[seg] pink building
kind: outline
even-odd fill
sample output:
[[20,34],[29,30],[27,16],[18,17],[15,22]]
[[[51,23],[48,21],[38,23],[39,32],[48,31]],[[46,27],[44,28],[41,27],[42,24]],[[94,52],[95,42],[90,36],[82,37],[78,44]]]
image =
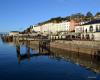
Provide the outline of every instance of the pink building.
[[79,21],[71,20],[70,21],[70,26],[69,31],[71,32],[75,32],[75,27],[79,25]]

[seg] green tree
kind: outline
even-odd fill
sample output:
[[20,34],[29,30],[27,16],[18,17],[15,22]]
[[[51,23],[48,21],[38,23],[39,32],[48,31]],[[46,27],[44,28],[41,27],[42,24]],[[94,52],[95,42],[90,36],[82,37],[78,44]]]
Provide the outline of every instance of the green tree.
[[100,16],[100,12],[97,12],[95,16]]
[[71,20],[72,19],[80,21],[83,21],[84,17],[84,14],[80,13],[75,13],[77,14],[72,14],[71,16]]
[[70,17],[72,16],[69,16],[65,17],[65,20],[70,21]]
[[93,14],[91,12],[87,12],[86,16],[89,17],[93,17]]
[[92,13],[91,12],[87,12],[85,19],[87,21],[89,21],[93,20],[94,17]]

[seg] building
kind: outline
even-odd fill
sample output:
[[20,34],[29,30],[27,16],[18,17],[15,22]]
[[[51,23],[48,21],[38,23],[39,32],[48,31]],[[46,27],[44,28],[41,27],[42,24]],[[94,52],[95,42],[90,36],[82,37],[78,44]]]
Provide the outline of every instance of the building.
[[81,39],[85,39],[94,40],[100,40],[100,20],[94,20],[89,22],[88,22],[80,26],[77,26],[75,29],[76,34],[77,33],[81,33]]
[[19,31],[11,31],[10,33],[9,31],[9,36],[15,36],[19,34]]
[[41,33],[46,34],[52,33],[51,32],[51,28],[52,30],[53,23],[47,23],[45,24],[44,24],[40,26],[41,32]]
[[70,23],[71,22],[63,21],[65,22],[57,23],[48,23],[41,26],[40,27],[42,33],[47,34],[52,34],[50,33],[54,34],[58,34],[56,33],[63,31],[67,31],[68,32],[69,31]]
[[83,31],[83,26],[79,25],[80,26],[76,26],[75,29],[75,33],[82,33]]
[[82,22],[84,21],[80,22],[79,21],[79,25],[75,26],[75,33],[80,33],[84,32],[84,28],[85,27],[81,26],[85,24],[88,23],[88,21]]
[[41,30],[40,31],[40,26],[33,26],[32,31],[40,32]]
[[79,22],[80,21],[70,20],[70,24],[69,31],[71,32],[75,32],[75,27],[79,25],[80,25]]
[[100,18],[100,14],[99,14],[95,16],[94,19],[99,20]]
[[83,29],[85,33],[90,32],[100,32],[100,20],[95,20],[91,21],[83,25],[82,25],[84,29]]

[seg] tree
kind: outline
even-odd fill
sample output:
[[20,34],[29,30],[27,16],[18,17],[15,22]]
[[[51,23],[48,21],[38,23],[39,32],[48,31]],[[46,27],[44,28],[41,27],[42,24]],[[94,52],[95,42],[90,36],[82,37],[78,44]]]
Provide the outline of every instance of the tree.
[[100,12],[97,12],[95,16],[100,16]]
[[91,12],[87,12],[85,19],[85,20],[89,21],[93,19],[94,17],[92,13]]
[[71,20],[72,19],[80,21],[83,21],[84,17],[84,14],[80,13],[75,13],[77,14],[72,14],[71,16]]
[[31,26],[28,28],[32,29],[33,27],[33,25],[29,25]]
[[70,16],[66,16],[68,17],[65,17],[65,20],[70,21]]
[[86,16],[89,17],[93,17],[93,14],[91,12],[87,12]]

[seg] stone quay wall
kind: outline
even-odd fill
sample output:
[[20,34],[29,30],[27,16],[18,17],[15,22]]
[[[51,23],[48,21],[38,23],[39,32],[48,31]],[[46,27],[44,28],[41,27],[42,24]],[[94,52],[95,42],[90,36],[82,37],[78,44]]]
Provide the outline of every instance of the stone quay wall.
[[61,40],[57,40],[53,42],[51,42],[51,46],[50,44],[52,50],[52,48],[64,49],[63,50],[73,51],[81,53],[84,53],[92,55],[99,55],[100,57],[100,41],[69,41]]

